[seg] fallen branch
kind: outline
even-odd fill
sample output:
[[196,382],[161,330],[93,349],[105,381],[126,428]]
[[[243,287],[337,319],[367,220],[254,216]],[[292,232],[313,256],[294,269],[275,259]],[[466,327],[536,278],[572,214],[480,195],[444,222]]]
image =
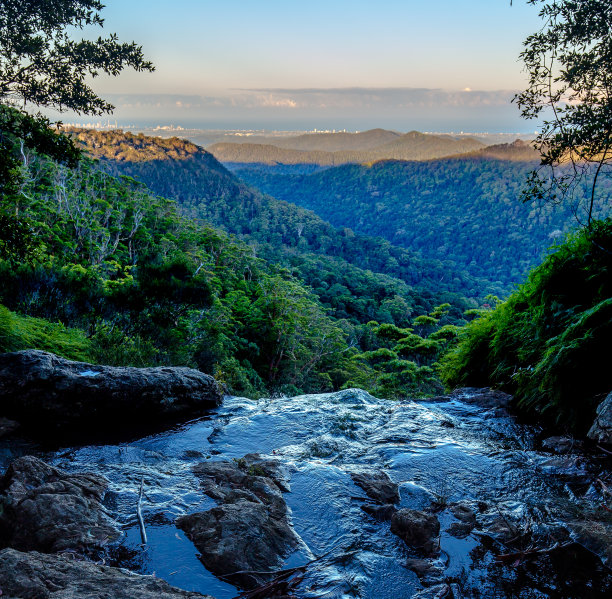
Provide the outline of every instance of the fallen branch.
[[535,547],[519,551],[496,556],[496,561],[506,564],[510,564],[515,567],[521,564],[526,559],[530,557],[537,556],[550,553],[555,550],[567,547],[573,544],[573,541],[562,544],[556,543],[550,547],[542,548]]
[[283,570],[281,575],[266,583],[252,590],[244,591],[238,595],[236,599],[269,599],[276,596],[281,596],[285,597],[289,591],[297,585],[303,579],[303,575],[292,578],[295,574],[305,572],[307,565],[299,567]]
[[609,455],[612,455],[612,451],[608,450],[604,448],[599,445],[596,446],[602,451]]
[[137,515],[139,526],[142,543],[143,545],[147,545],[147,536],[144,521],[142,514],[141,507],[143,493],[144,481],[144,476],[141,481],[138,500],[137,507]]
[[612,496],[612,492],[610,490],[603,481],[599,478],[598,477],[597,482],[601,485],[604,495]]
[[337,544],[325,553],[315,558],[300,566],[283,570],[271,571],[239,571],[224,575],[218,575],[222,579],[227,579],[239,574],[264,575],[276,575],[272,580],[254,589],[243,591],[234,599],[270,599],[273,597],[289,597],[288,592],[292,590],[303,580],[303,576],[294,576],[299,573],[305,574],[308,568],[312,565],[323,560],[333,552],[337,548]]

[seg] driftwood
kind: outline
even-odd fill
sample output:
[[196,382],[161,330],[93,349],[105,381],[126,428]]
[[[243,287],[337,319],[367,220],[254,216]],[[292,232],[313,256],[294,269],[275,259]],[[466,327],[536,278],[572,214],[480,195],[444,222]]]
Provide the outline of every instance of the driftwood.
[[144,480],[144,476],[141,481],[138,500],[137,507],[137,515],[139,526],[142,543],[143,545],[147,545],[147,536],[143,517],[141,507],[143,494]]

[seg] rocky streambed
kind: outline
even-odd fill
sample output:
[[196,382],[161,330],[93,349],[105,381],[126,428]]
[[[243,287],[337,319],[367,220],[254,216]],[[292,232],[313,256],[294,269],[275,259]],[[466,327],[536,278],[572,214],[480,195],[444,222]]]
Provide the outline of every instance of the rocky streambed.
[[[510,397],[486,390],[469,389],[431,400],[395,402],[377,399],[360,390],[255,401],[229,396],[206,416],[165,432],[126,442],[45,450],[15,437],[1,441],[0,454],[3,470],[8,468],[0,488],[3,499],[5,544],[11,547],[0,552],[0,589],[9,597],[143,597],[265,597],[398,599],[403,598],[536,598],[608,597],[612,592],[612,521],[607,488],[612,490],[609,455],[566,438],[544,439],[539,429],[519,423],[504,410]],[[137,513],[140,505],[147,541],[144,545]],[[134,577],[116,567],[149,576]]]

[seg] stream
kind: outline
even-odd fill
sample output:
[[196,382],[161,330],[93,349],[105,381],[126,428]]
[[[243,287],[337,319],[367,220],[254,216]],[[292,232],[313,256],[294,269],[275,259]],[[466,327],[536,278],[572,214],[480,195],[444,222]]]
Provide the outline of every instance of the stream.
[[[294,592],[296,597],[398,599],[416,596],[428,582],[405,565],[408,559],[420,556],[391,531],[389,522],[375,519],[361,508],[372,503],[349,474],[363,468],[386,472],[399,486],[402,507],[423,510],[434,504],[441,525],[440,552],[433,561],[438,582],[448,583],[455,598],[571,598],[612,596],[612,572],[572,534],[568,522],[593,519],[603,499],[597,480],[609,476],[609,457],[572,452],[561,456],[541,449],[541,431],[495,408],[486,409],[456,396],[444,399],[397,402],[377,399],[360,389],[341,392],[254,401],[237,397],[226,397],[223,404],[208,416],[165,432],[124,443],[75,447],[37,453],[48,462],[69,471],[93,471],[104,475],[112,482],[104,503],[125,532],[122,542],[111,549],[109,563],[163,578],[179,588],[210,594],[217,599],[233,599],[241,591],[209,573],[199,561],[197,549],[174,524],[178,516],[212,508],[216,502],[203,494],[192,467],[200,461],[239,458],[251,452],[280,459],[290,474],[290,492],[284,493],[294,528],[303,543],[286,561],[288,569],[321,557],[307,568]],[[456,520],[447,507],[460,500],[472,504],[482,525],[462,539],[448,531]],[[501,519],[525,537],[520,541],[500,543],[486,522]],[[0,462],[3,469],[13,457],[32,451],[32,446],[15,444],[0,446]],[[142,506],[149,544],[142,546],[136,512],[140,482],[145,479]],[[514,552],[518,555],[500,562],[497,556]]]

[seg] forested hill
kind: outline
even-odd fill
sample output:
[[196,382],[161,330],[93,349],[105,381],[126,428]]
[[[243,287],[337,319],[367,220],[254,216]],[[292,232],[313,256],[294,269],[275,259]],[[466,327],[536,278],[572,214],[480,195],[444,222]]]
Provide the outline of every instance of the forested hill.
[[[397,321],[406,306],[421,313],[446,300],[456,306],[456,316],[466,305],[465,297],[482,298],[488,293],[503,293],[499,287],[466,275],[453,264],[434,259],[424,260],[416,253],[404,248],[395,247],[385,239],[356,234],[344,227],[337,229],[311,211],[260,193],[242,182],[228,171],[204,150],[184,140],[144,137],[116,131],[108,132],[80,131],[78,137],[112,174],[128,175],[144,183],[155,193],[178,201],[185,213],[213,224],[249,243],[261,257],[291,269],[305,282],[313,287],[325,305],[333,308],[335,316],[365,322],[370,320]],[[398,314],[390,317],[389,310]]]
[[246,141],[214,144],[207,149],[222,162],[272,164],[314,164],[325,166],[369,162],[384,159],[415,160],[428,160],[482,149],[484,145],[471,137],[457,138],[446,135],[441,136],[421,133],[416,131],[403,134],[381,130],[374,130],[362,133],[348,133],[314,134],[285,138],[245,138]]
[[347,165],[326,169],[307,175],[283,175],[268,167],[237,169],[235,174],[264,192],[313,210],[332,224],[383,237],[395,245],[420,252],[423,257],[455,262],[458,269],[466,269],[470,275],[497,282],[506,289],[523,280],[530,269],[540,263],[549,246],[563,239],[566,232],[578,224],[569,205],[558,206],[547,203],[541,207],[520,202],[521,191],[528,174],[537,163],[493,158],[489,156],[524,156],[532,150],[520,143],[488,148],[471,156],[424,162],[381,161],[372,165]]
[[529,142],[518,139],[511,143],[496,144],[457,156],[464,159],[473,158],[485,158],[521,162],[540,162],[540,155]]
[[316,150],[331,152],[358,150],[369,150],[394,141],[402,137],[402,133],[378,128],[356,133],[344,132],[325,132],[309,133],[284,137],[256,136],[246,136],[236,139],[236,143],[247,143],[270,144],[280,148],[309,151]]

